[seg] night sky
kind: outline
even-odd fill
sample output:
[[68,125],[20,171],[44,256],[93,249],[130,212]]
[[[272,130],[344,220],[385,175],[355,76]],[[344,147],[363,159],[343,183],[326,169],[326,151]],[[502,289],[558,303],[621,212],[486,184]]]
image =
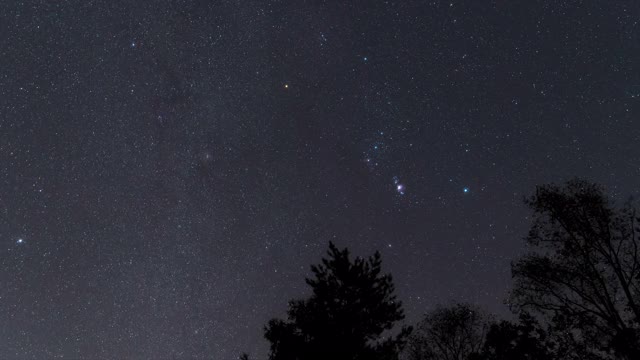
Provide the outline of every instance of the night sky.
[[92,359],[234,358],[245,351],[260,359],[267,354],[262,328],[270,318],[284,316],[288,300],[309,294],[304,279],[332,241],[362,256],[381,250],[385,270],[392,273],[410,324],[438,303],[467,300],[497,314],[508,314],[504,301],[510,286],[510,262],[521,253],[531,217],[522,200],[539,184],[565,181],[577,175],[603,184],[618,201],[639,193],[640,167],[640,1],[576,1],[334,1],[3,1],[0,5],[0,359],[88,358]]

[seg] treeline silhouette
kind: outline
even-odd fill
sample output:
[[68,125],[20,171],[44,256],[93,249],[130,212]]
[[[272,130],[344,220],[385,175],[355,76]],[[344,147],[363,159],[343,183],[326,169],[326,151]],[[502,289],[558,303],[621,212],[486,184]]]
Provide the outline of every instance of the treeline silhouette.
[[[378,252],[367,258],[351,258],[348,249],[340,250],[331,242],[327,256],[319,265],[312,266],[313,277],[305,280],[312,290],[310,298],[290,301],[286,319],[272,319],[265,328],[265,337],[270,343],[269,360],[504,360],[537,359],[601,360],[608,359],[640,360],[640,272],[638,215],[632,201],[618,207],[610,201],[600,186],[584,180],[574,179],[561,186],[551,185],[538,186],[534,195],[525,201],[533,212],[533,223],[526,239],[527,253],[512,263],[513,288],[507,301],[517,320],[497,320],[474,305],[465,303],[439,307],[429,312],[413,327],[393,327],[404,318],[402,303],[395,297],[392,276],[381,272],[381,258]],[[244,353],[240,359],[250,359]]]

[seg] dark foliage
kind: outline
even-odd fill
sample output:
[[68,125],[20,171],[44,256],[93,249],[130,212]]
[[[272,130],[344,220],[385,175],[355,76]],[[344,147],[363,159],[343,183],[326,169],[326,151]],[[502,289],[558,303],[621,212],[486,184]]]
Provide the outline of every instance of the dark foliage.
[[438,308],[426,314],[424,318],[417,326],[409,341],[407,355],[410,360],[467,360],[472,354],[480,352],[484,344],[491,321],[489,316],[470,304],[457,304],[451,307],[444,307]]
[[394,288],[390,275],[381,275],[381,261],[379,253],[367,259],[350,259],[348,250],[339,250],[331,243],[327,258],[320,265],[312,266],[314,277],[305,281],[314,290],[310,299],[290,301],[287,320],[272,319],[265,330],[265,336],[271,344],[270,360],[398,360],[400,352],[408,341],[404,356],[410,360],[601,360],[609,359],[640,360],[640,256],[637,235],[640,221],[631,202],[616,208],[597,185],[576,178],[562,186],[549,185],[539,186],[534,196],[526,201],[534,212],[534,221],[527,239],[530,251],[512,265],[514,285],[510,301],[519,317],[518,322],[508,321],[493,322],[492,318],[470,304],[458,304],[451,307],[441,307],[425,315],[411,335],[411,329],[403,327],[396,336],[389,335],[395,323],[404,318],[402,307],[393,294]]
[[403,327],[397,336],[383,336],[385,332],[391,330],[396,322],[404,318],[401,302],[396,299],[391,276],[381,274],[381,258],[379,252],[367,259],[356,258],[352,262],[347,249],[339,250],[331,242],[327,260],[322,258],[322,264],[311,267],[315,278],[305,280],[314,292],[309,299],[292,301],[289,305],[287,320],[271,319],[265,330],[265,337],[271,344],[269,359],[274,360],[396,360],[410,332],[409,328]]
[[492,325],[487,335],[485,343],[481,352],[470,357],[471,360],[560,360],[556,351],[556,344],[549,337],[547,333],[532,316],[525,313],[519,317],[519,322],[503,321]]
[[528,202],[535,214],[535,220],[527,239],[532,251],[514,264],[512,270],[515,283],[511,301],[517,308],[532,310],[546,317],[552,326],[560,351],[564,351],[567,359],[605,358],[640,359],[638,336],[638,321],[640,317],[640,259],[638,249],[638,220],[635,208],[628,204],[621,208],[614,207],[608,200],[599,186],[580,180],[572,180],[563,187],[548,185],[538,187],[536,194]]

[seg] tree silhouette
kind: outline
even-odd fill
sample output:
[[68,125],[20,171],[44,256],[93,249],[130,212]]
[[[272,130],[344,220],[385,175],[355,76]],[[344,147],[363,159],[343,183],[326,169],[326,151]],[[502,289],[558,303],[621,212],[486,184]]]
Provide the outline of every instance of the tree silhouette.
[[481,352],[491,321],[489,316],[470,304],[457,304],[451,307],[440,307],[426,314],[424,318],[416,327],[415,331],[410,338],[407,351],[409,360],[468,360],[472,354]]
[[308,299],[290,301],[287,320],[272,319],[265,328],[265,337],[271,343],[269,359],[274,360],[396,360],[411,330],[404,326],[396,336],[383,336],[384,331],[390,331],[396,322],[404,318],[401,302],[396,300],[391,275],[381,275],[381,258],[378,252],[367,259],[357,258],[351,261],[348,249],[340,250],[333,244],[329,244],[328,258],[323,259],[321,264],[312,266],[313,278],[307,278],[306,282],[312,289],[312,295]]
[[522,313],[517,323],[504,320],[498,323],[492,324],[488,333],[481,353],[473,355],[470,360],[551,360],[564,358],[558,356],[556,344],[550,339],[547,332],[541,327],[536,319],[528,314]]
[[583,359],[589,356],[596,358],[611,354],[624,359],[640,359],[638,340],[638,322],[640,318],[640,259],[638,249],[638,220],[635,208],[629,203],[621,208],[616,208],[608,201],[601,187],[585,181],[576,179],[568,182],[564,187],[548,185],[538,187],[535,195],[526,202],[534,211],[534,222],[527,238],[531,251],[512,265],[512,272],[515,282],[510,302],[518,308],[532,310],[547,317],[552,323],[560,345],[566,349],[567,354],[578,354],[579,349],[588,353],[572,357]]

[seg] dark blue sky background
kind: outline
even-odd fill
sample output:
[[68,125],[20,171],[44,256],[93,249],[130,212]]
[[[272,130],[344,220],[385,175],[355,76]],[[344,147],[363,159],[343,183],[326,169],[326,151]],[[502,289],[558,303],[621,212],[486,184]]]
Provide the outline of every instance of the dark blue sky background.
[[260,358],[267,354],[261,328],[270,317],[283,316],[289,299],[306,295],[304,277],[325,251],[330,240],[362,256],[381,250],[386,271],[392,272],[410,323],[439,302],[470,301],[499,314],[509,313],[503,303],[510,284],[510,261],[522,251],[530,216],[522,201],[539,183],[562,182],[577,175],[601,183],[618,201],[639,193],[640,161],[638,106],[640,99],[640,3],[636,1],[265,1],[2,1],[0,8],[0,359],[82,358],[195,358],[232,359],[244,350]]

